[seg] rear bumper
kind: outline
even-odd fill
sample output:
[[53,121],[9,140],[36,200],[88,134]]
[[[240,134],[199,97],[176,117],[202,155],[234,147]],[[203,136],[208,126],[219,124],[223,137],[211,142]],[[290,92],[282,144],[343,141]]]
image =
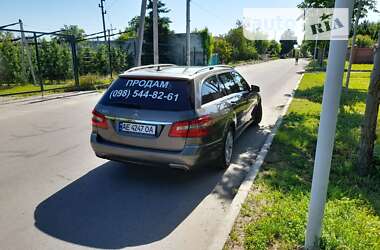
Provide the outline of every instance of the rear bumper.
[[171,151],[152,149],[141,148],[117,144],[105,141],[98,137],[97,133],[92,133],[90,139],[92,148],[98,157],[116,161],[129,162],[151,165],[158,165],[162,166],[189,170],[197,166],[205,165],[212,160],[217,158],[221,149],[222,144],[221,141],[216,142],[206,145],[186,145],[182,151]]

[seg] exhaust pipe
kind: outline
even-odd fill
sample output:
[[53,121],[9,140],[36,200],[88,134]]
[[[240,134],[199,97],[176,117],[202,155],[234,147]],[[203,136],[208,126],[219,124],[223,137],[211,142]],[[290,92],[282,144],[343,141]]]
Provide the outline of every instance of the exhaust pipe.
[[188,171],[190,170],[188,166],[182,164],[178,164],[170,163],[169,165],[171,168],[185,170],[183,171]]

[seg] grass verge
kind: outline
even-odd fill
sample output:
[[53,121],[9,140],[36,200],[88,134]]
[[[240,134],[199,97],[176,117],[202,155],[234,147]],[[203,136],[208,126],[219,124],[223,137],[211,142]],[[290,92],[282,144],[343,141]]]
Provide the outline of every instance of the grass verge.
[[[44,93],[45,95],[57,93],[77,91],[96,90],[100,88],[103,88],[109,85],[113,81],[109,77],[105,77],[96,75],[85,75],[80,77],[79,88],[75,86],[72,80],[66,81],[66,83],[60,84],[44,84]],[[4,86],[0,89],[0,95],[16,94],[12,98],[21,98],[41,95],[41,92],[23,93],[24,92],[40,91],[40,86],[31,84],[26,84],[20,85],[12,84],[14,85]]]
[[[270,152],[255,183],[243,206],[224,249],[302,249],[305,232],[314,157],[325,73],[306,73],[275,138]],[[380,160],[370,176],[363,178],[356,175],[355,168],[356,155],[361,123],[365,107],[366,90],[369,82],[369,73],[352,73],[349,93],[343,95],[339,114],[335,146],[333,156],[321,244],[321,249],[380,249]],[[376,157],[379,158],[380,141],[376,143]]]
[[[19,85],[11,86],[8,88],[6,88],[0,89],[0,95],[5,94],[13,94],[23,92],[35,91],[39,91],[40,90],[40,86],[31,84],[27,84],[25,85]],[[72,85],[70,84],[53,84],[55,85],[49,84],[51,85],[44,85],[44,90],[51,90],[57,88],[68,87]]]
[[[322,66],[320,65],[315,61],[311,61],[306,68],[306,71],[312,72],[313,71],[325,71],[327,66],[327,60],[324,60]],[[373,64],[352,64],[351,71],[361,71],[368,72],[372,71],[373,67]],[[346,61],[345,66],[345,70],[347,70],[349,65],[348,61]]]

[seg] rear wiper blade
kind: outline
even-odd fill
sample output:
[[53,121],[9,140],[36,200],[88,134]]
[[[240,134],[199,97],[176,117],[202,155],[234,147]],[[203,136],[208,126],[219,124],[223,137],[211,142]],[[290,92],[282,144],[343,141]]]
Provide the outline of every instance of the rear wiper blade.
[[142,105],[136,104],[124,104],[123,106],[125,107],[138,109],[142,109],[144,107]]
[[118,103],[112,103],[112,105],[113,105],[125,108],[132,108],[139,109],[143,109],[143,106],[136,104],[121,103],[117,102]]

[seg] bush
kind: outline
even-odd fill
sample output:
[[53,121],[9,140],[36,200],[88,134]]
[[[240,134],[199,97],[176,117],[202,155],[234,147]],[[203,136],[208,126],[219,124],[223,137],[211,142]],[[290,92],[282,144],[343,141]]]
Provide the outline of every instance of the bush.
[[223,63],[228,63],[231,61],[232,57],[232,53],[233,49],[230,43],[224,39],[222,38],[218,38],[220,39],[215,39],[214,46],[215,53],[216,53],[219,55],[220,59]]
[[202,38],[203,48],[205,52],[206,50],[207,62],[208,64],[208,60],[209,61],[214,50],[214,39],[212,35],[209,31],[208,28],[204,28],[204,29],[199,31],[200,34]]
[[[355,45],[360,48],[370,48],[374,46],[375,42],[374,39],[373,41],[369,35],[362,35],[358,34],[356,38]],[[352,41],[351,39],[351,43],[352,45]]]
[[95,90],[101,88],[110,84],[112,80],[108,78],[103,77],[99,75],[93,74],[86,74],[88,75],[80,76],[79,83],[79,88],[74,85],[66,90],[67,91],[73,91],[82,90],[80,91],[87,90]]

